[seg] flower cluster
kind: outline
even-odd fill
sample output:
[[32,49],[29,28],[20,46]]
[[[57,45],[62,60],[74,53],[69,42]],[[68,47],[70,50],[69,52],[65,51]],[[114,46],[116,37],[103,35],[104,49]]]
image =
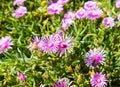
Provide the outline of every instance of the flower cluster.
[[27,8],[24,6],[22,6],[23,2],[27,1],[25,0],[15,0],[13,3],[13,5],[18,5],[19,7],[13,12],[12,16],[17,17],[15,18],[20,18],[21,17],[27,13]]
[[84,3],[84,8],[79,9],[76,13],[76,18],[80,19],[87,18],[93,20],[94,20],[101,17],[103,13],[103,11],[99,8],[98,7],[96,2],[94,1],[88,1]]
[[63,78],[59,79],[55,84],[54,82],[53,87],[73,87],[71,84],[73,83],[67,78]]
[[4,36],[6,37],[2,37],[0,40],[0,54],[4,51],[6,51],[11,48],[11,45],[13,45],[12,38],[8,36]]
[[74,12],[67,12],[64,16],[64,18],[62,20],[62,28],[63,30],[67,30],[69,26],[73,24],[74,21],[72,20],[76,17],[75,16]]
[[63,10],[63,6],[68,2],[70,1],[68,0],[51,0],[49,3],[48,10],[48,14],[61,14],[59,13]]
[[[69,53],[72,51],[74,44],[73,39],[74,38],[68,35],[65,36],[62,31],[60,31],[52,35],[47,35],[43,36],[39,39],[34,40],[33,43],[36,43],[36,46],[42,51],[46,53],[50,53],[48,54],[53,53],[58,53],[60,57],[64,54],[66,55],[66,52],[70,52]],[[30,44],[29,48],[31,46]]]
[[87,1],[86,3],[85,1],[84,8],[79,9],[76,13],[72,12],[68,12],[65,14],[63,19],[62,20],[62,28],[63,30],[67,30],[70,25],[72,25],[73,21],[74,22],[73,20],[76,16],[76,18],[82,20],[80,19],[87,18],[93,20],[94,20],[101,17],[103,13],[102,9],[98,8],[97,3],[94,1]]

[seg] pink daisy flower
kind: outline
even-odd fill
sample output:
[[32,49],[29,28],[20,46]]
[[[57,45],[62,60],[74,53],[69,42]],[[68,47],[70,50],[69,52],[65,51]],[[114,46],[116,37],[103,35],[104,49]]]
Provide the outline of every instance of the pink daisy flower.
[[59,51],[58,51],[60,58],[64,53],[66,57],[67,55],[67,51],[68,53],[72,52],[74,46],[73,37],[69,36],[65,35],[67,36],[63,36],[60,41],[59,40],[58,47]]
[[48,14],[60,14],[60,13],[63,9],[63,5],[61,5],[57,3],[54,3],[48,6]]
[[102,22],[107,28],[112,27],[115,25],[115,22],[113,18],[111,17],[107,17],[105,18],[104,18]]
[[86,10],[82,8],[83,9],[78,10],[76,13],[76,18],[81,19],[85,18],[87,15]]
[[20,6],[20,7],[16,9],[12,15],[17,18],[19,18],[26,14],[27,12],[27,8],[23,6]]
[[103,13],[104,12],[100,9],[94,9],[96,10],[92,10],[88,11],[88,15],[87,16],[89,19],[94,20],[101,17]]
[[94,1],[88,1],[84,3],[84,9],[89,10],[93,10],[97,8],[97,3]]
[[106,53],[103,49],[102,51],[99,47],[98,49],[94,48],[95,49],[88,51],[90,52],[87,52],[85,56],[85,60],[86,66],[93,68],[99,67],[98,66],[98,64],[102,64],[102,66],[105,62],[106,58]]
[[97,72],[93,75],[91,75],[90,82],[92,87],[107,87],[108,81],[107,77],[106,76],[106,75],[101,72],[99,73]]
[[74,86],[69,86],[73,83],[67,78],[62,78],[57,81],[57,82],[53,84],[53,87],[72,87]]
[[15,0],[13,3],[14,7],[16,5],[22,5],[24,1],[25,2],[27,0]]
[[116,0],[116,8],[120,8],[120,0]]
[[20,82],[24,81],[27,77],[25,74],[21,73],[18,74],[18,80],[19,78]]
[[6,50],[11,49],[11,45],[13,45],[12,38],[9,36],[4,36],[6,37],[2,37],[0,40],[0,53],[4,52],[2,51],[8,51]]
[[69,2],[69,0],[58,0],[58,2],[56,3],[64,5],[65,4]]
[[41,38],[40,42],[38,44],[38,48],[43,51],[47,53],[56,53],[58,50],[57,43],[55,39],[54,40],[53,35],[48,35],[50,36],[45,36]]

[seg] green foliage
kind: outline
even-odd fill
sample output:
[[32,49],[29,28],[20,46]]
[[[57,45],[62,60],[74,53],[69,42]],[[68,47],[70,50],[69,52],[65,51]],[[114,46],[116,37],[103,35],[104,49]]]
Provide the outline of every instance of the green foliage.
[[[28,9],[28,13],[22,17],[18,19],[13,17],[12,14],[16,6],[13,6],[13,0],[1,0],[0,5],[0,37],[5,36],[11,36],[13,40],[14,44],[10,50],[0,55],[0,87],[23,87],[26,85],[29,87],[38,87],[42,83],[46,84],[46,86],[52,86],[54,82],[55,82],[61,77],[66,77],[72,80],[75,87],[90,87],[89,79],[91,70],[87,67],[86,66],[84,62],[84,55],[90,50],[88,49],[96,48],[100,47],[105,49],[108,53],[106,63],[104,66],[100,66],[99,71],[102,71],[106,73],[109,79],[109,87],[119,87],[120,85],[119,81],[120,69],[120,31],[119,26],[120,28],[120,22],[117,22],[115,27],[108,29],[105,28],[101,23],[103,18],[107,16],[111,16],[115,18],[120,11],[118,11],[120,10],[115,8],[115,1],[109,0],[97,0],[99,4],[99,6],[103,9],[104,13],[103,17],[97,20],[91,21],[93,20],[86,19],[82,20],[78,20],[76,19],[74,23],[65,33],[74,36],[76,44],[75,43],[74,51],[66,57],[59,58],[59,57],[53,54],[49,55],[42,52],[38,50],[30,51],[29,51],[28,47],[30,43],[31,37],[36,35],[40,37],[43,35],[48,34],[52,34],[58,31],[56,30],[61,28],[61,21],[65,13],[70,10],[72,11],[76,11],[83,6],[85,0],[72,0],[67,4],[64,7],[64,11],[59,15],[48,15],[47,13],[48,1],[46,0],[27,0],[24,4],[27,8]],[[26,74],[27,78],[24,82],[20,83],[18,79],[18,75],[17,74],[18,72]]]

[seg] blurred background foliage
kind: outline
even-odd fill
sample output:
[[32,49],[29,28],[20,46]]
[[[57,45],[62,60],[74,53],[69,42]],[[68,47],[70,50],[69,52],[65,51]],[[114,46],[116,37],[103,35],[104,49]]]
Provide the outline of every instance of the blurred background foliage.
[[[65,57],[59,58],[53,54],[49,55],[44,53],[37,50],[32,51],[29,51],[28,46],[30,43],[32,35],[33,36],[39,36],[39,37],[45,34],[51,34],[55,33],[58,29],[61,29],[61,21],[65,13],[69,11],[76,11],[80,8],[83,7],[84,2],[88,0],[70,0],[70,2],[64,6],[64,11],[62,11],[60,15],[47,15],[48,0],[27,0],[24,4],[27,8],[28,9],[28,13],[22,17],[18,19],[14,18],[12,15],[13,11],[18,7],[14,6],[13,5],[13,0],[0,0],[0,37],[5,36],[10,36],[13,38],[14,44],[13,48],[7,52],[4,52],[4,53],[0,55],[0,86],[3,87],[23,87],[26,85],[29,87],[38,87],[41,83],[45,83],[48,86],[52,86],[55,81],[60,77],[67,77],[73,80],[73,85],[74,83],[76,87],[90,87],[89,79],[91,70],[87,68],[84,62],[84,56],[87,51],[92,48],[99,47],[104,48],[108,53],[106,63],[104,66],[100,66],[99,70],[95,70],[98,71],[102,71],[107,74],[107,75],[109,79],[109,87],[119,87],[120,85],[119,81],[120,67],[120,22],[118,22],[116,26],[112,28],[108,29],[104,29],[106,28],[101,24],[102,19],[107,16],[111,16],[115,18],[119,12],[120,14],[120,10],[115,8],[115,0],[97,0],[100,7],[103,9],[104,13],[103,17],[97,20],[92,21],[87,19],[83,20],[78,20],[76,19],[74,24],[70,27],[68,31],[65,31],[65,33],[74,36],[76,43],[73,53],[69,54],[69,56]],[[27,77],[27,79],[22,83],[19,82],[17,76],[17,72],[26,73]]]

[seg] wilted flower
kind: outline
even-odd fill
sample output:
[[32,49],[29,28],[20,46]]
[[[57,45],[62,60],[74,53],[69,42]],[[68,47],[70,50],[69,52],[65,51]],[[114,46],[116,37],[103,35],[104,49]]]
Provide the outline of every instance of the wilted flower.
[[97,72],[93,75],[91,75],[90,82],[92,87],[107,87],[108,80],[106,76],[106,75],[101,72],[99,73]]
[[93,68],[96,67],[94,68],[98,67],[98,64],[102,64],[102,65],[106,62],[104,62],[106,59],[106,53],[103,49],[102,51],[99,47],[98,49],[94,48],[95,49],[88,51],[90,52],[87,52],[85,56],[85,60],[86,66],[91,66],[89,67]]
[[56,3],[54,3],[48,6],[48,14],[59,14],[63,9],[63,5]]
[[118,14],[117,18],[120,22],[120,14]]
[[30,51],[34,50],[39,47],[37,46],[40,40],[39,39],[37,36],[32,36],[32,38],[29,46],[28,47]]
[[0,53],[3,53],[1,52],[6,51],[11,48],[11,45],[13,45],[12,38],[9,36],[4,36],[6,37],[2,37],[0,40]]
[[96,10],[92,10],[88,11],[87,19],[88,18],[92,20],[94,20],[101,17],[103,13],[104,12],[100,9],[94,9]]
[[84,3],[84,8],[87,10],[93,10],[97,8],[97,3],[94,1],[88,1]]
[[73,37],[69,36],[65,35],[67,36],[63,36],[59,42],[58,47],[59,50],[58,51],[60,58],[64,53],[66,57],[67,52],[70,52],[68,53],[72,52],[74,46]]
[[120,0],[116,0],[116,8],[120,8]]
[[107,28],[112,27],[115,25],[115,22],[113,18],[111,17],[107,17],[105,18],[104,18],[102,22]]
[[15,0],[13,3],[14,7],[16,5],[22,5],[24,1],[25,2],[27,0]]
[[18,80],[19,78],[20,82],[24,81],[27,77],[25,74],[21,73],[18,74]]
[[87,15],[86,10],[82,8],[83,9],[78,10],[76,13],[76,18],[81,19],[85,18]]
[[58,0],[58,2],[56,3],[64,5],[65,4],[69,2],[69,0]]
[[27,8],[23,6],[20,6],[20,7],[16,9],[12,15],[17,18],[19,18],[26,14],[27,12]]
[[72,82],[67,78],[63,78],[59,79],[55,84],[54,82],[53,87],[69,87],[70,86]]

